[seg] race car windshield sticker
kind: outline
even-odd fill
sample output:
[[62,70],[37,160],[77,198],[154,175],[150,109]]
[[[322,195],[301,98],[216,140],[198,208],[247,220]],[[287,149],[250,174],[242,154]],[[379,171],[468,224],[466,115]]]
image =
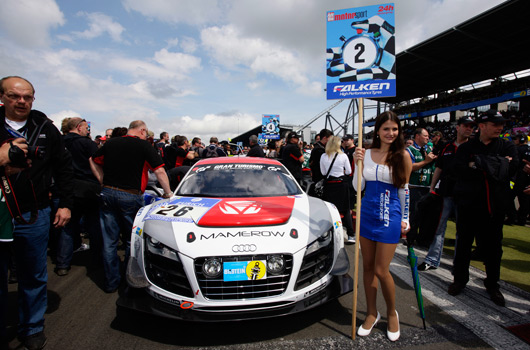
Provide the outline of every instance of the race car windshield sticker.
[[166,202],[156,203],[148,212],[142,221],[151,220],[158,220],[172,222],[178,222],[191,223],[198,222],[202,216],[218,203],[219,203],[221,199],[205,198],[181,197],[177,197]]
[[235,281],[256,280],[267,279],[266,266],[264,261],[258,260],[260,261],[246,261],[224,262],[223,267],[223,277],[224,281]]
[[239,198],[262,197],[273,197],[295,195],[301,195],[302,193],[295,180],[289,172],[280,165],[268,164],[232,163],[223,163],[221,164],[212,164],[205,166],[196,166],[192,168],[190,174],[183,179],[178,188],[177,193],[178,196],[184,196],[208,198]]

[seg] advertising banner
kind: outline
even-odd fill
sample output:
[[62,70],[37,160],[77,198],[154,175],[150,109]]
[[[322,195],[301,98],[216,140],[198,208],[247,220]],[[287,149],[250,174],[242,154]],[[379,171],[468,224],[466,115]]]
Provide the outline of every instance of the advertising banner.
[[280,115],[262,114],[262,132],[259,136],[260,139],[265,139],[269,140],[273,139],[276,140],[280,139]]
[[395,79],[396,75],[395,40],[395,8],[393,3],[332,11],[327,12],[327,99],[364,98],[371,98],[395,96],[396,91]]

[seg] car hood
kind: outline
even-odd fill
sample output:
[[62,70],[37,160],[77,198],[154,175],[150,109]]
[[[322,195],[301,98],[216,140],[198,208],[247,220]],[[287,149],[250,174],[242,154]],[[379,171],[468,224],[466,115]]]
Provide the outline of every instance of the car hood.
[[137,226],[133,229],[134,233],[140,235],[146,234],[169,247],[191,257],[210,255],[229,255],[234,253],[234,245],[252,244],[253,254],[276,252],[293,253],[305,247],[333,225],[329,211],[325,203],[303,195],[292,196],[259,198],[235,198],[225,199],[178,197],[153,204],[142,209],[138,214]]

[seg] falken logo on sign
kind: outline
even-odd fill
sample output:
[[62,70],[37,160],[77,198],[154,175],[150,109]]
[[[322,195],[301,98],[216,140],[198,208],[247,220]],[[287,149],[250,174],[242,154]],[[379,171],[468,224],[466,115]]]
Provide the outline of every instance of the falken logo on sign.
[[393,3],[332,11],[327,13],[327,99],[364,98],[387,97],[396,95],[395,21],[394,16],[395,11]]

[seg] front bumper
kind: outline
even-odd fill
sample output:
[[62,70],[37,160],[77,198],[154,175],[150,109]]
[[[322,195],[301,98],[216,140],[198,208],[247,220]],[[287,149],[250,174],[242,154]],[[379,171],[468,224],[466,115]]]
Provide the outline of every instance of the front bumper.
[[116,303],[118,308],[124,308],[168,318],[188,321],[205,322],[232,321],[276,317],[300,312],[314,308],[337,298],[353,290],[353,281],[351,277],[346,274],[338,276],[335,275],[327,287],[297,302],[287,303],[266,303],[259,306],[265,307],[259,310],[245,310],[245,306],[238,307],[236,312],[233,308],[221,310],[217,308],[208,311],[203,308],[199,309],[189,308],[189,305],[183,305],[171,304],[157,299],[147,294],[146,290],[140,289],[135,289],[128,287],[123,294],[118,299]]

